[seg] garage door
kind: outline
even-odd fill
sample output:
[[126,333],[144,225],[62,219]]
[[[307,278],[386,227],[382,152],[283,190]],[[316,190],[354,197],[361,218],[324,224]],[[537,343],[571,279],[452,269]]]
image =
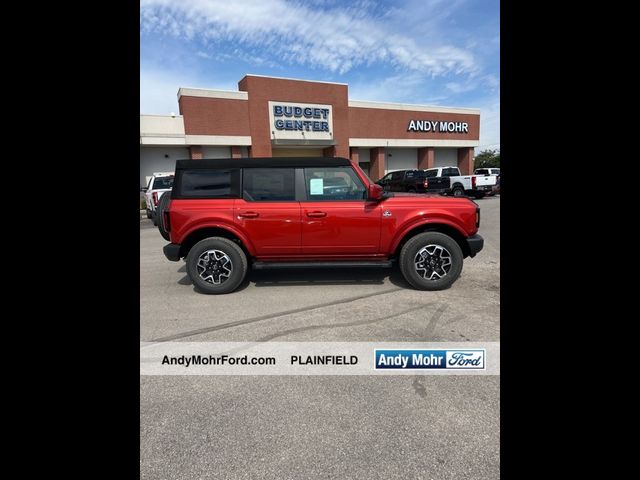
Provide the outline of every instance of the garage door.
[[214,159],[231,158],[231,152],[230,147],[218,146],[203,146],[202,149],[204,159]]
[[189,159],[189,150],[185,147],[158,147],[140,146],[140,186],[146,186],[151,175],[155,172],[173,172],[175,168],[175,164],[176,160],[185,159]]
[[417,149],[413,148],[388,148],[386,151],[386,163],[385,174],[395,170],[400,170],[417,169]]
[[434,167],[441,167],[454,166],[454,167],[458,165],[457,156],[457,148],[436,148],[434,158]]

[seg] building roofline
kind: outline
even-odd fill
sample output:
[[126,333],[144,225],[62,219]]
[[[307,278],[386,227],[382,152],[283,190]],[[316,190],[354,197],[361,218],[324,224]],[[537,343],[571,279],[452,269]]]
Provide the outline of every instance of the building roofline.
[[268,78],[282,80],[297,81],[304,82],[317,83],[321,83],[339,85],[348,86],[348,83],[336,82],[326,81],[312,80],[295,78],[285,77],[281,77],[265,75],[253,74],[246,74],[240,81],[247,77],[251,77]]
[[211,98],[233,99],[238,100],[248,100],[248,92],[243,91],[239,91],[215,89],[209,89],[189,87],[180,87],[177,94],[178,101],[181,96],[187,96]]
[[387,102],[366,101],[354,100],[348,100],[348,107],[363,108],[368,108],[413,111],[421,111],[441,113],[481,114],[480,109],[440,106],[434,106],[415,104],[411,104]]

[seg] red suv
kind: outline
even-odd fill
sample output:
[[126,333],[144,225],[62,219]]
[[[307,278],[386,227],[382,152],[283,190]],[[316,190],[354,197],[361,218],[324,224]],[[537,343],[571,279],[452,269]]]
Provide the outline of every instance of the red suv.
[[243,281],[248,269],[328,267],[390,267],[395,260],[408,283],[420,290],[437,290],[449,287],[460,275],[464,258],[478,253],[483,248],[483,238],[477,234],[481,211],[473,201],[463,198],[383,192],[382,187],[373,183],[358,166],[343,158],[248,158],[244,159],[183,160],[176,162],[175,179],[171,195],[164,195],[158,207],[160,232],[171,242],[162,249],[166,257],[173,262],[185,257],[187,272],[197,289],[204,293],[219,294],[233,292]]

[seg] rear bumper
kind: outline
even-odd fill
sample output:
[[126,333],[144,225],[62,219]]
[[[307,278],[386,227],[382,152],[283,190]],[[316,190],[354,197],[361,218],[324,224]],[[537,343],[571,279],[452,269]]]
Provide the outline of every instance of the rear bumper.
[[180,245],[178,244],[169,243],[163,247],[163,252],[166,258],[171,261],[180,261]]
[[470,256],[473,257],[479,252],[483,249],[484,243],[484,239],[478,234],[466,238],[466,240],[469,248]]

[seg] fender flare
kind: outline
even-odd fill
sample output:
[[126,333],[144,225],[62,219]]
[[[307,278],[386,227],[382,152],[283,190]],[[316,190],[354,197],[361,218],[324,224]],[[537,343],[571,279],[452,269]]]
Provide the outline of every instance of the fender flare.
[[255,248],[253,244],[249,239],[249,237],[236,227],[223,222],[216,222],[204,221],[206,222],[197,223],[189,227],[189,228],[182,236],[181,243],[192,234],[197,231],[209,228],[218,228],[227,231],[240,239],[240,240],[246,248],[250,255],[255,256]]
[[421,227],[430,226],[445,225],[454,229],[464,238],[468,238],[468,235],[460,225],[453,221],[445,217],[435,217],[424,220],[423,218],[404,226],[401,230],[399,230],[393,238],[389,248],[389,253],[395,252],[398,246],[410,231]]

